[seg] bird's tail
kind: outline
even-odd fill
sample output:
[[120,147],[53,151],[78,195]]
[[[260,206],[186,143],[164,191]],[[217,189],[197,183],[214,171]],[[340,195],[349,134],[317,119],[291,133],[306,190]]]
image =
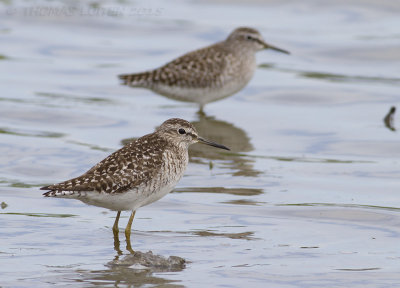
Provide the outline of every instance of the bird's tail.
[[153,75],[153,71],[148,71],[146,72],[134,74],[126,74],[118,75],[119,79],[123,80],[122,85],[123,85],[139,87],[148,87],[151,83],[150,79],[151,79]]
[[77,193],[81,194],[81,192],[69,191],[56,190],[53,190],[43,193],[43,196],[48,197],[66,197],[75,195]]

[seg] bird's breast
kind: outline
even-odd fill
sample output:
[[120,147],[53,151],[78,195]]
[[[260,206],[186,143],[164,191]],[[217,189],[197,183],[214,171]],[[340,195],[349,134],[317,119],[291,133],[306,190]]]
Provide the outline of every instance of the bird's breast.
[[167,194],[172,191],[172,190],[182,177],[184,173],[188,163],[188,156],[187,151],[172,151],[166,150],[163,155],[163,163],[159,168],[150,181],[148,181],[142,189],[142,197],[143,201],[139,206],[144,206],[156,201],[163,197]]

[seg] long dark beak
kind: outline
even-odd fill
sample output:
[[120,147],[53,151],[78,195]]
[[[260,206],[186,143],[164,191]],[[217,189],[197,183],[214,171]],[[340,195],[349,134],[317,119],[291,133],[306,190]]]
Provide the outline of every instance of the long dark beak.
[[231,150],[230,149],[223,145],[212,142],[204,139],[200,137],[198,137],[198,141],[203,144],[204,144],[218,148],[227,150]]
[[266,43],[264,41],[263,44],[265,48],[265,49],[269,49],[277,51],[282,53],[289,54],[291,53],[288,51],[274,46]]

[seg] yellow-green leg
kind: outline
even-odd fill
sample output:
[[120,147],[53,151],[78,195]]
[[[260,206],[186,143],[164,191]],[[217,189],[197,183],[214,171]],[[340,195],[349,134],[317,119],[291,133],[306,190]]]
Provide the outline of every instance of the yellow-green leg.
[[132,224],[135,214],[136,211],[132,211],[132,212],[127,225],[125,230],[125,234],[126,238],[127,247],[126,247],[129,252],[134,253],[134,252],[131,246],[130,236],[131,234],[131,228]]

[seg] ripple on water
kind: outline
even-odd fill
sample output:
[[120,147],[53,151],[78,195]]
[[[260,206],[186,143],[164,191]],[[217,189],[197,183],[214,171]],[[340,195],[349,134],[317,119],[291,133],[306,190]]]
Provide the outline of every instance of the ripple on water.
[[335,82],[342,83],[351,83],[372,84],[370,85],[380,84],[400,86],[400,78],[394,77],[386,77],[372,76],[356,75],[335,73],[327,71],[326,72],[318,71],[312,71],[300,70],[285,68],[280,68],[275,66],[268,63],[263,63],[257,67],[264,69],[269,69],[281,72],[294,74],[301,77],[319,80]]
[[173,193],[217,193],[234,195],[241,196],[252,196],[259,195],[263,193],[263,189],[251,188],[238,188],[218,187],[188,187],[184,188],[176,188]]
[[0,134],[6,134],[20,136],[34,137],[53,138],[60,138],[65,136],[65,134],[63,133],[54,132],[46,131],[37,131],[25,129],[11,128],[4,127],[0,127]]
[[34,94],[40,97],[46,98],[46,102],[47,104],[49,100],[55,101],[53,102],[56,103],[60,104],[60,101],[63,101],[67,103],[81,103],[88,104],[109,105],[115,103],[112,99],[108,98],[97,97],[85,96],[80,96],[73,94],[62,93],[48,92],[37,92]]
[[196,231],[192,232],[192,234],[197,236],[204,237],[224,237],[232,239],[252,240],[255,240],[254,235],[256,233],[252,232],[248,232],[232,233],[220,233],[214,232],[210,230],[205,230],[201,231]]
[[127,121],[101,115],[97,115],[85,113],[81,113],[80,111],[73,110],[53,109],[49,110],[49,109],[38,108],[34,109],[27,107],[13,107],[13,109],[5,109],[1,111],[0,118],[6,122],[19,123],[24,126],[31,126],[36,125],[42,127],[57,127],[57,129],[76,128],[96,128],[103,127],[103,128],[112,126],[115,127],[125,125]]

